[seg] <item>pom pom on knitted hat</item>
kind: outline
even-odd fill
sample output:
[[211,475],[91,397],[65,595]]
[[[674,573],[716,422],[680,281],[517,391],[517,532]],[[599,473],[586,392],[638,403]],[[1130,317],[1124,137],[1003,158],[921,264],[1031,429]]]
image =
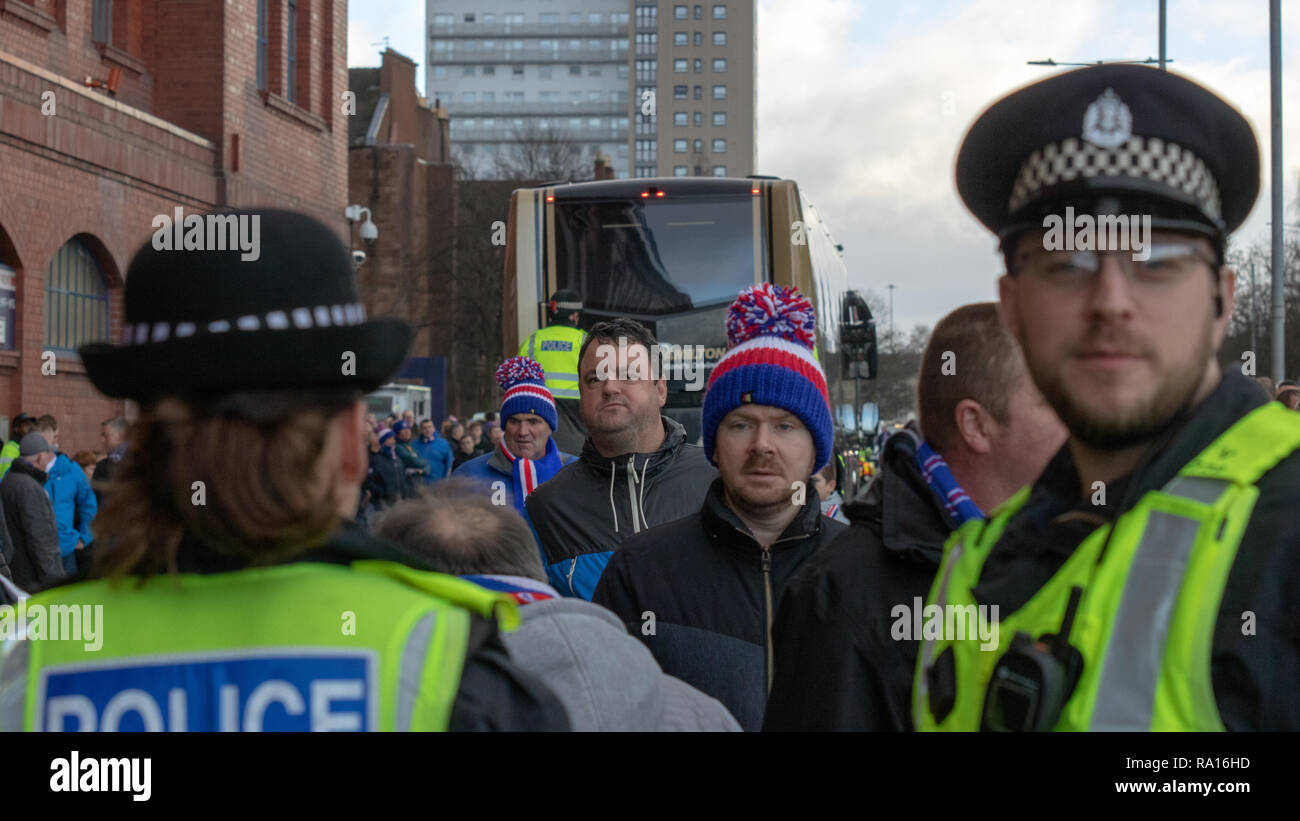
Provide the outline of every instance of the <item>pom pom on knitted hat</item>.
[[811,302],[795,288],[788,289],[769,283],[763,283],[742,291],[729,309],[726,324],[729,349],[760,336],[775,336],[813,348],[815,343],[815,315]]
[[495,378],[499,386],[505,390],[522,381],[533,381],[545,383],[545,373],[540,364],[531,358],[524,356],[515,356],[504,361],[496,370]]

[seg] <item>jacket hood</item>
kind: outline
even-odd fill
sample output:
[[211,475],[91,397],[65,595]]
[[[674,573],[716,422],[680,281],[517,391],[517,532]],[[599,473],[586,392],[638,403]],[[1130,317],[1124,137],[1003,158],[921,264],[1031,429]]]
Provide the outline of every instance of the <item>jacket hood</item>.
[[619,618],[605,608],[579,599],[563,598],[533,603],[520,608],[521,625],[514,632],[502,634],[511,656],[520,666],[539,676],[565,705],[574,731],[652,731],[660,728],[669,694],[664,684],[665,677],[647,648],[629,635]]

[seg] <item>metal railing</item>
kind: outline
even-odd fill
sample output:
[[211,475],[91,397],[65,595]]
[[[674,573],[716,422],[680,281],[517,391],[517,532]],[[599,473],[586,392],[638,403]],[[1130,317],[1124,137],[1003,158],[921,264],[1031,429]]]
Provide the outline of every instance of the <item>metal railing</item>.
[[[554,136],[561,141],[578,142],[609,142],[626,143],[629,135],[628,130],[605,126],[595,128],[588,126],[573,128],[561,125],[553,130]],[[452,144],[469,142],[478,143],[483,142],[509,144],[517,141],[517,128],[485,128],[477,125],[471,128],[460,127],[452,130],[450,136]]]
[[457,103],[444,101],[444,106],[453,117],[480,116],[492,116],[503,117],[524,115],[581,116],[609,115],[628,116],[630,103],[626,102],[573,100],[552,102],[544,101],[520,101]]
[[522,37],[603,37],[625,39],[631,30],[631,23],[602,23],[598,24],[584,23],[527,23],[517,24],[495,23],[490,24],[457,22],[450,25],[430,24],[429,36],[434,39],[457,39],[511,36]]
[[614,65],[627,64],[626,51],[594,51],[584,48],[577,50],[563,48],[543,50],[539,47],[526,46],[521,49],[494,48],[469,51],[444,52],[432,51],[428,54],[430,65],[498,64],[523,63],[601,63]]

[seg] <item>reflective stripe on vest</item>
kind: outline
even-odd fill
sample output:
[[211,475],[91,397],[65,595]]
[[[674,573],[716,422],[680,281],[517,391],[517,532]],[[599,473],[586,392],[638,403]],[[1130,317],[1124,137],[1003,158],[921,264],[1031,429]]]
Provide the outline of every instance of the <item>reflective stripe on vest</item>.
[[21,609],[41,606],[45,613],[101,605],[96,648],[83,641],[28,637],[17,654],[7,645],[0,677],[0,700],[19,675],[26,690],[21,719],[0,709],[0,729],[22,729],[315,730],[443,730],[448,726],[468,645],[471,612],[498,619],[509,630],[519,619],[512,599],[460,580],[383,561],[364,560],[349,566],[301,563],[218,574],[155,577],[144,583],[93,581],[56,588],[29,599]]
[[[982,652],[979,638],[926,640],[922,637],[913,691],[913,712],[916,729],[975,730],[980,728],[987,686],[997,662],[1019,630],[1037,638],[1059,629],[1072,586],[1084,588],[1070,641],[1084,657],[1083,672],[1055,727],[1059,730],[1131,730],[1222,729],[1210,675],[1210,657],[1219,604],[1240,542],[1259,494],[1255,483],[1270,469],[1300,447],[1300,416],[1273,402],[1245,416],[1188,463],[1162,490],[1149,492],[1117,520],[1108,546],[1109,524],[1098,528],[1086,537],[1054,575],[1019,609],[999,621],[996,648]],[[986,559],[1008,523],[1030,496],[1027,487],[1010,499],[988,523],[970,522],[951,537],[927,602],[934,605],[974,606],[972,589],[979,580]],[[928,675],[947,649],[952,649],[957,691],[952,708],[941,720],[932,715]]]
[[579,329],[561,325],[552,325],[534,332],[522,346],[519,353],[531,357],[541,365],[546,375],[546,385],[554,398],[579,399],[578,367],[580,350],[586,333]]

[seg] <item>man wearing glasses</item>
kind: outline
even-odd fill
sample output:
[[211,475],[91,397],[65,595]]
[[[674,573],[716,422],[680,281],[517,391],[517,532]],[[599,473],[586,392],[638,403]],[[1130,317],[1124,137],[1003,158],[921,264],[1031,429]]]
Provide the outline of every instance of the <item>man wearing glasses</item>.
[[[999,279],[1001,317],[1020,343],[1037,386],[1069,429],[1070,439],[1035,483],[1010,499],[989,522],[970,522],[951,538],[927,602],[941,607],[998,606],[998,646],[982,652],[977,633],[925,637],[913,689],[914,724],[920,729],[1054,730],[1300,730],[1300,612],[1293,605],[1300,588],[1300,457],[1300,418],[1259,393],[1232,363],[1221,369],[1216,357],[1233,309],[1235,273],[1222,263],[1228,236],[1246,219],[1258,192],[1258,145],[1249,124],[1227,102],[1181,76],[1135,65],[1105,65],[1057,75],[1004,97],[983,113],[964,139],[957,162],[957,186],[966,205],[1000,240],[1007,273]],[[1079,232],[1067,248],[1048,234],[1068,209],[1092,219],[1096,230]],[[1151,225],[1141,247],[1113,247],[1116,234],[1100,225]]]

